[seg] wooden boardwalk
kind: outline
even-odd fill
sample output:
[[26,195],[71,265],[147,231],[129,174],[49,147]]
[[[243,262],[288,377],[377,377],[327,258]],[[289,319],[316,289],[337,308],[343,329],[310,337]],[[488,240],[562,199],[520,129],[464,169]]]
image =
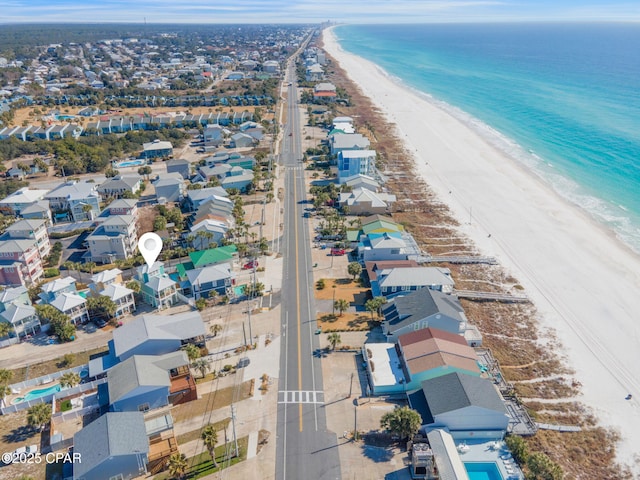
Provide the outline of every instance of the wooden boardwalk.
[[503,294],[501,293],[487,292],[464,290],[454,290],[454,294],[458,296],[458,298],[462,298],[470,300],[493,301],[507,303],[529,303],[530,301],[528,297],[524,295]]
[[581,431],[581,426],[573,426],[559,425],[540,423],[536,422],[537,428],[545,430],[552,430],[562,432],[577,432]]
[[494,265],[498,263],[494,257],[480,256],[427,256],[423,257],[423,261],[427,263],[434,263],[441,262],[445,263],[462,264],[487,264]]

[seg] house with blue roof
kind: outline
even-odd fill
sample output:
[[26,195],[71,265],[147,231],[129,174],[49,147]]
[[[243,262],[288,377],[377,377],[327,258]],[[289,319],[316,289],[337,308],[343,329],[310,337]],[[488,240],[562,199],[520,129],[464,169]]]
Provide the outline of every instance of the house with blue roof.
[[146,474],[149,451],[149,440],[147,434],[143,412],[109,412],[90,423],[74,435],[74,452],[80,455],[81,461],[73,463],[73,480],[131,479]]

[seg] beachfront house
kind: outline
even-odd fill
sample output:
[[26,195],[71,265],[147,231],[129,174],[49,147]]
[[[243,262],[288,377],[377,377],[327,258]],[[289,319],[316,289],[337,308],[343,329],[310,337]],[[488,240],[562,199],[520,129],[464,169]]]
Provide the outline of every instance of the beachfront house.
[[453,293],[454,282],[451,277],[449,269],[438,267],[419,267],[408,267],[374,268],[375,280],[370,280],[373,297],[383,296],[389,299],[401,295],[406,295],[411,292],[423,288],[427,288],[445,293]]
[[388,213],[392,205],[396,200],[396,196],[391,194],[383,193],[377,193],[371,190],[362,188],[356,188],[348,192],[343,192],[339,194],[338,203],[341,209],[351,215],[362,215],[383,214]]
[[358,174],[372,176],[375,171],[376,152],[372,150],[343,150],[338,153],[338,183],[342,183],[345,179]]
[[461,305],[456,297],[425,288],[412,292],[405,296],[400,296],[382,307],[382,311],[384,318],[382,325],[383,331],[389,341],[396,342],[398,337],[403,334],[429,327],[435,328],[459,335],[463,335],[467,327],[468,321]]
[[222,220],[216,220],[207,218],[196,223],[190,228],[190,232],[186,237],[187,240],[195,250],[203,250],[216,247],[223,242],[221,241],[225,238],[230,227],[230,223]]
[[116,305],[116,309],[114,313],[114,318],[119,318],[135,312],[136,308],[134,291],[118,283],[112,283],[104,287],[104,289],[99,292],[99,295],[109,297]]
[[147,473],[146,466],[148,462],[149,442],[145,425],[144,414],[140,412],[108,412],[87,425],[74,435],[74,454],[79,454],[82,461],[73,463],[73,480],[88,480],[125,479],[136,478]]
[[335,133],[329,137],[330,152],[332,156],[337,156],[341,151],[362,150],[366,150],[370,147],[370,142],[368,138],[360,134],[350,133],[352,134],[344,133]]
[[197,190],[187,190],[186,207],[189,211],[194,211],[198,209],[200,205],[210,200],[215,200],[216,204],[225,205],[225,208],[230,214],[233,209],[233,202],[227,198],[228,194],[224,188],[220,187],[210,187]]
[[422,418],[423,427],[436,428],[446,428],[456,440],[467,439],[499,439],[503,437],[507,430],[509,418],[503,399],[491,380],[458,372],[454,372],[421,382],[421,389],[409,395],[410,406],[419,412]]
[[77,293],[76,284],[76,279],[70,276],[59,278],[41,285],[39,295],[41,303],[48,304],[55,300],[59,296],[64,293]]

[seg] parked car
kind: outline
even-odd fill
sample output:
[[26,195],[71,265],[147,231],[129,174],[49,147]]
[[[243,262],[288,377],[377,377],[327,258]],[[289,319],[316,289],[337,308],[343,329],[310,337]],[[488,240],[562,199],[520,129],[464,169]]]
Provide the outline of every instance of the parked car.
[[92,320],[95,325],[99,328],[102,328],[106,326],[108,322],[105,319],[101,318],[93,318]]
[[341,256],[345,255],[346,252],[345,249],[339,248],[332,248],[330,254],[333,256]]
[[258,267],[259,264],[257,260],[253,260],[255,261],[251,261],[243,265],[242,269],[245,270],[253,269]]

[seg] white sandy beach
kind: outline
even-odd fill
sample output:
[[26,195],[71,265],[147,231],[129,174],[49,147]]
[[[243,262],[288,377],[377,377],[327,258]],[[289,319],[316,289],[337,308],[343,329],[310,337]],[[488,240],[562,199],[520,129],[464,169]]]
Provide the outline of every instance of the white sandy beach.
[[[393,80],[374,64],[343,51],[331,31],[324,31],[325,48],[336,59],[349,75],[397,127],[409,150],[415,153],[416,170],[443,202],[447,203],[467,234],[484,253],[497,257],[502,265],[519,280],[541,314],[541,327],[554,329],[563,346],[562,355],[576,372],[575,377],[583,386],[579,400],[591,407],[603,426],[615,428],[623,439],[618,445],[618,460],[640,474],[640,364],[640,258],[588,217],[583,211],[564,200],[532,173],[494,147],[454,117]],[[630,392],[633,400],[624,400]]]

